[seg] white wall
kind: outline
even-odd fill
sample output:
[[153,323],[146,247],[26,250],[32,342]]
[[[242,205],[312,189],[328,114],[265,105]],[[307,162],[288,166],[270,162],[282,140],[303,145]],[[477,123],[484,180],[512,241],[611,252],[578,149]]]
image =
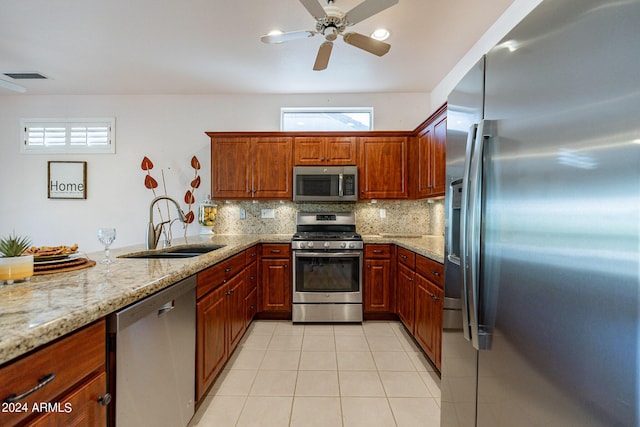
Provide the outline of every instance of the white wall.
[[[154,195],[144,185],[144,173],[140,167],[141,159],[146,155],[156,164],[151,174],[160,181],[160,169],[164,170],[169,195],[181,201],[194,172],[190,165],[191,156],[197,156],[203,166],[199,173],[203,183],[195,193],[198,204],[210,190],[209,140],[204,131],[279,131],[279,107],[314,106],[374,106],[376,130],[412,130],[430,115],[429,94],[403,94],[282,95],[132,96],[38,96],[22,95],[0,96],[0,237],[13,232],[30,235],[34,245],[80,244],[80,249],[89,252],[101,249],[96,237],[96,228],[103,226],[115,226],[118,234],[114,247],[143,243],[148,219],[148,206]],[[20,155],[20,118],[54,118],[59,117],[116,117],[116,155]],[[87,181],[88,195],[86,200],[53,200],[47,198],[47,164],[49,160],[71,160],[88,161]],[[173,228],[174,238],[183,235],[177,223]],[[199,231],[196,223],[189,227],[189,235]]]
[[436,107],[446,102],[449,93],[466,74],[481,58],[486,53],[495,45],[518,23],[543,0],[515,0],[487,31],[434,89],[431,93],[431,105]]

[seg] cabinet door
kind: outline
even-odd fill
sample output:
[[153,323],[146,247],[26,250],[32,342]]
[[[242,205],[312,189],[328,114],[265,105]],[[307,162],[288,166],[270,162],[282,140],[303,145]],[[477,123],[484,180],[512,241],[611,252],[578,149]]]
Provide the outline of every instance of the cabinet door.
[[396,291],[397,298],[396,301],[397,313],[400,319],[405,325],[409,331],[414,332],[414,286],[415,272],[399,262],[398,265],[398,276]]
[[359,170],[360,174],[359,184],[360,188],[360,198],[367,199],[403,199],[408,198],[407,176],[408,172],[407,163],[408,159],[407,152],[409,140],[405,137],[361,137],[360,142]]
[[288,137],[262,137],[253,139],[252,143],[253,159],[252,192],[254,198],[292,199],[292,138]]
[[289,266],[289,259],[262,259],[261,264],[261,288],[262,311],[286,311],[290,312],[292,310],[291,303],[292,296],[291,281],[291,274]]
[[245,329],[245,319],[246,315],[245,310],[245,289],[244,274],[238,274],[228,282],[226,296],[227,295],[229,335],[228,350],[229,354],[233,351],[242,336]]
[[415,337],[421,345],[429,357],[436,366],[440,369],[442,322],[443,296],[442,290],[437,286],[422,276],[418,274],[415,277],[415,290],[416,296],[415,300],[416,304],[415,309]]
[[227,307],[226,298],[227,286],[221,286],[208,294],[197,302],[197,341],[196,364],[196,400],[200,400],[207,388],[213,381],[227,359],[228,353],[226,342]]
[[245,319],[246,325],[249,325],[255,316],[257,312],[257,288],[255,288],[245,297]]
[[433,127],[433,136],[430,155],[433,174],[432,177],[432,195],[437,196],[444,195],[446,182],[446,132],[447,124],[446,115],[439,116]]
[[436,366],[439,370],[441,369],[442,339],[442,328],[443,308],[444,294],[443,290],[436,286],[432,286],[432,290],[434,303],[432,314],[432,319],[433,335],[434,339],[433,344],[433,350],[434,356],[433,360]]
[[366,259],[364,273],[364,312],[392,312],[391,302],[392,304],[391,293],[391,259]]
[[296,166],[317,165],[322,165],[326,164],[325,151],[325,141],[323,137],[296,137],[294,143],[294,155],[295,157],[294,161]]
[[212,198],[247,198],[251,197],[251,149],[250,138],[240,137],[222,137],[212,139],[211,154],[212,192]]
[[415,170],[411,175],[415,182],[415,196],[418,198],[431,196],[433,190],[431,157],[433,134],[433,126],[431,125],[419,133],[416,139],[416,153],[414,165],[415,165]]
[[328,137],[326,140],[326,150],[325,152],[326,164],[333,165],[355,165],[357,160],[356,155],[357,150],[356,138],[352,137]]
[[43,416],[36,419],[30,426],[47,427],[88,426],[97,427],[106,426],[107,422],[106,415],[106,406],[100,403],[100,398],[106,394],[106,374],[102,373],[80,387],[76,389],[60,401],[59,406],[60,412],[50,412]]

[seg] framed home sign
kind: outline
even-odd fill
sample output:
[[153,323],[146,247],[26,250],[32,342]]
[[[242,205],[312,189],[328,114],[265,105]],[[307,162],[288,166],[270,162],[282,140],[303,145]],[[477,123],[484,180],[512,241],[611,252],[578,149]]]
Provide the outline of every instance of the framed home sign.
[[48,161],[48,198],[53,199],[87,199],[87,187],[86,183],[87,169],[87,162],[77,161]]

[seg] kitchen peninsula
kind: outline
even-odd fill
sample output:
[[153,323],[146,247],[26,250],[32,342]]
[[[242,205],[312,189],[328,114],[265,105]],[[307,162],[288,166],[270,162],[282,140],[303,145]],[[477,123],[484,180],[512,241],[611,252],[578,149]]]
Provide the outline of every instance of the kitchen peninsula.
[[[29,281],[0,287],[0,364],[11,360],[160,290],[182,279],[198,272],[259,243],[289,243],[291,235],[257,235],[217,235],[212,239],[201,240],[199,236],[189,236],[187,243],[212,243],[226,245],[222,249],[194,258],[172,259],[150,259],[146,260],[118,258],[116,262],[110,265],[98,264],[94,267],[74,272],[32,277]],[[439,262],[443,262],[443,250],[442,237],[428,237],[416,238],[384,236],[364,236],[365,243],[383,243],[396,244]],[[117,257],[124,254],[144,250],[143,245],[112,249],[112,256]],[[91,258],[99,259],[102,253],[87,254]]]
[[[73,389],[78,392],[91,389],[95,396],[82,398],[105,404],[105,369],[104,352],[106,339],[104,321],[107,316],[197,273],[213,271],[210,267],[229,263],[241,256],[243,260],[241,267],[245,268],[244,257],[257,247],[287,246],[291,240],[290,234],[245,234],[241,235],[217,235],[213,237],[189,236],[187,240],[177,239],[174,247],[184,244],[195,245],[225,245],[212,252],[191,258],[151,259],[119,258],[112,264],[98,264],[94,267],[73,272],[31,277],[29,281],[0,287],[0,378],[3,372],[12,378],[18,377],[16,369],[26,363],[30,367],[22,366],[32,374],[28,359],[45,354],[48,359],[55,359],[59,348],[66,348],[67,353],[79,359],[85,359],[85,355],[75,352],[83,351],[100,357],[93,367],[84,368],[83,378],[79,373]],[[439,236],[391,236],[363,235],[365,244],[380,245],[407,249],[422,257],[439,263],[443,263],[443,238]],[[34,379],[30,387],[1,386],[3,394],[20,393],[47,379]],[[111,250],[114,257],[145,251],[142,245]],[[74,417],[78,411],[91,411],[79,405],[74,403]],[[102,252],[87,254],[91,258],[100,259]],[[63,357],[57,357],[68,365],[76,365]],[[58,386],[65,381],[61,372]],[[393,278],[388,286],[394,292]],[[104,417],[103,412],[97,412],[96,418]],[[207,382],[204,391],[212,383]],[[38,397],[46,401],[50,397]],[[392,307],[389,315],[396,311]],[[243,327],[237,339],[242,336]],[[229,353],[234,349],[230,345]]]

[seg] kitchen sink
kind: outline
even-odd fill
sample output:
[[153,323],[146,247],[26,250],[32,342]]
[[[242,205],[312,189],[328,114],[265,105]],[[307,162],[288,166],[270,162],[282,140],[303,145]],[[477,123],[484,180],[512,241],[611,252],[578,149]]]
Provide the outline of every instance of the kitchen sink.
[[136,252],[119,256],[119,258],[141,258],[145,259],[154,258],[190,258],[205,254],[219,249],[225,247],[225,245],[188,245],[184,246],[180,246],[173,248]]

